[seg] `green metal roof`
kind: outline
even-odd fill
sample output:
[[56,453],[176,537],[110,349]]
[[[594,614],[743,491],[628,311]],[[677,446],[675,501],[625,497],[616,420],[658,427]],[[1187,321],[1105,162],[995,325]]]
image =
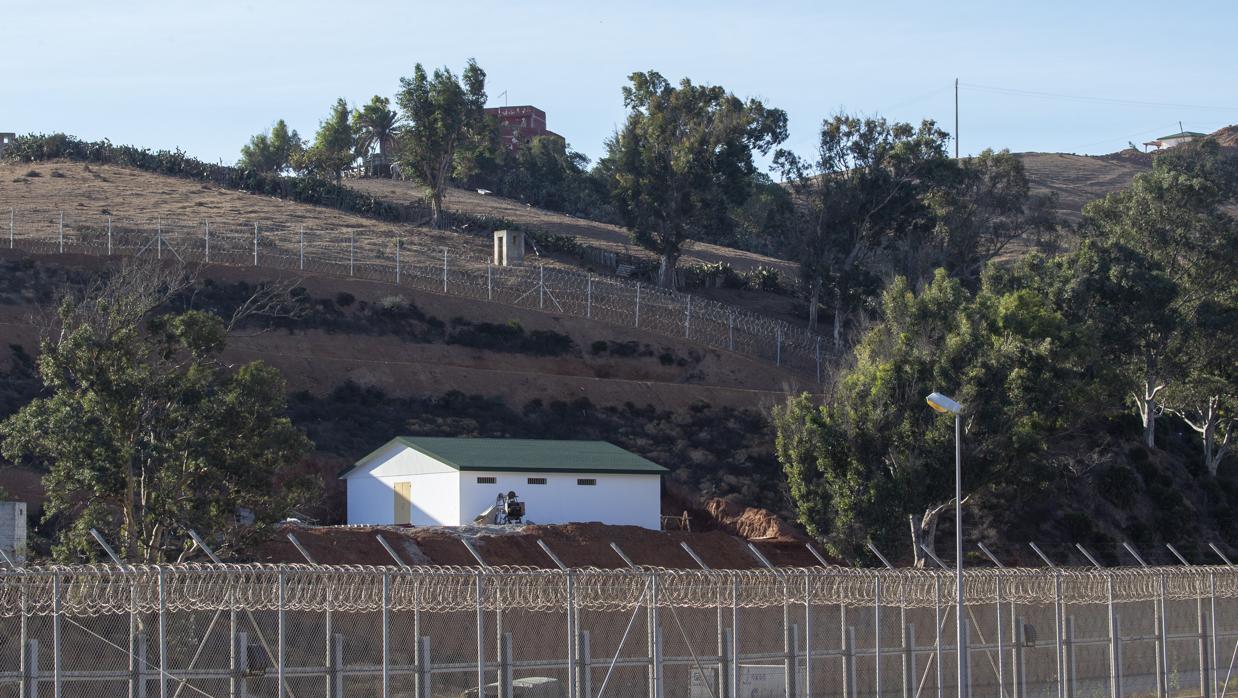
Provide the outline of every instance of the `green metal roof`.
[[397,443],[425,454],[452,468],[462,471],[506,471],[635,474],[661,474],[669,471],[665,468],[638,455],[605,441],[398,436],[353,464],[355,469],[392,444]]
[[1208,135],[1203,133],[1183,131],[1172,135],[1164,136],[1158,138],[1155,140],[1164,140],[1184,138],[1202,138]]

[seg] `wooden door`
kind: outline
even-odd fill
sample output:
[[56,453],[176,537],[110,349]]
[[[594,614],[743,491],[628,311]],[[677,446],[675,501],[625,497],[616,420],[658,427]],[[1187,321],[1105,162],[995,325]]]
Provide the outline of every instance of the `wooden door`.
[[394,486],[394,524],[411,524],[411,482],[397,482]]

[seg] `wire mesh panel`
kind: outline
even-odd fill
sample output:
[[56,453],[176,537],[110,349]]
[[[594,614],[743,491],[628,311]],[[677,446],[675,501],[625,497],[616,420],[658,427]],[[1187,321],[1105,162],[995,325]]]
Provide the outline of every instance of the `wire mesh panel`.
[[822,365],[822,341],[818,335],[799,327],[707,299],[617,277],[598,277],[547,258],[520,266],[497,266],[474,248],[436,245],[439,235],[394,226],[346,225],[329,228],[271,221],[189,220],[164,217],[134,218],[53,210],[10,209],[3,233],[10,248],[43,254],[129,255],[187,264],[207,263],[288,270],[370,280],[454,296],[494,302],[649,331],[743,354],[818,375]]

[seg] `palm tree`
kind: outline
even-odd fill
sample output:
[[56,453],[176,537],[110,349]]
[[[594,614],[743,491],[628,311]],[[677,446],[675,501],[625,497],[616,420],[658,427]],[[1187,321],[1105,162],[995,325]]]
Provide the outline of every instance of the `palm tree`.
[[352,118],[353,129],[356,137],[356,146],[357,154],[364,159],[368,158],[376,146],[380,162],[384,164],[389,162],[389,154],[394,148],[396,137],[400,127],[398,113],[390,108],[390,102],[388,98],[375,95],[362,109],[353,111]]

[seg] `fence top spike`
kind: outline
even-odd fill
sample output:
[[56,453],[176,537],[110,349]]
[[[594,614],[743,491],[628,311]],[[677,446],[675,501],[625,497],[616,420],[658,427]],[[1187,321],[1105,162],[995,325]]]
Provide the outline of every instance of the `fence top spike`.
[[560,559],[549,547],[543,540],[539,539],[536,542],[538,546],[542,549],[561,571],[568,572],[568,569]]
[[1040,548],[1035,542],[1029,542],[1028,544],[1049,568],[1057,570],[1057,567],[1045,553]]
[[222,562],[214,552],[193,529],[188,529],[188,533],[197,546],[204,551],[211,560],[216,564],[222,564]]
[[91,528],[89,532],[96,541],[112,560],[116,565],[123,565],[123,562],[111,546],[107,542],[102,535],[95,528]]
[[385,539],[381,534],[376,534],[375,536],[378,541],[386,551],[401,567],[408,568],[408,564],[402,560],[394,549]]
[[293,532],[289,531],[286,535],[288,539],[309,564],[314,565],[318,564],[313,558],[308,551],[294,534]]
[[920,545],[921,550],[937,564],[943,571],[951,571],[945,563],[929,548],[922,543]]
[[635,569],[638,567],[616,543],[612,542],[608,544],[612,550],[620,557],[629,568]]
[[748,542],[747,547],[752,554],[762,565],[771,570],[775,568],[773,564],[757,549],[753,543]]
[[690,547],[686,541],[680,541],[680,547],[688,553],[698,565],[704,570],[709,570],[711,569],[695,551]]
[[1075,546],[1097,569],[1101,569],[1103,567],[1095,557],[1080,543],[1076,543]]
[[489,566],[484,560],[477,549],[475,547],[467,538],[461,537],[460,540],[461,542],[482,568],[488,568]]
[[1212,551],[1222,559],[1227,566],[1233,566],[1233,563],[1229,559],[1214,543],[1210,542],[1208,545]]
[[866,545],[871,552],[874,553],[887,569],[893,570],[894,566],[889,561],[871,541],[867,541]]
[[1125,541],[1121,544],[1135,559],[1141,567],[1146,568],[1149,566],[1147,564],[1132,545]]
[[817,560],[823,567],[829,567],[830,565],[826,559],[821,555],[811,543],[805,543],[805,546],[808,550]]
[[1183,565],[1187,566],[1191,566],[1191,563],[1181,554],[1176,549],[1172,544],[1166,543],[1167,548]]
[[988,548],[983,542],[978,542],[977,545],[980,550],[985,554],[996,567],[1003,569],[1006,567]]

